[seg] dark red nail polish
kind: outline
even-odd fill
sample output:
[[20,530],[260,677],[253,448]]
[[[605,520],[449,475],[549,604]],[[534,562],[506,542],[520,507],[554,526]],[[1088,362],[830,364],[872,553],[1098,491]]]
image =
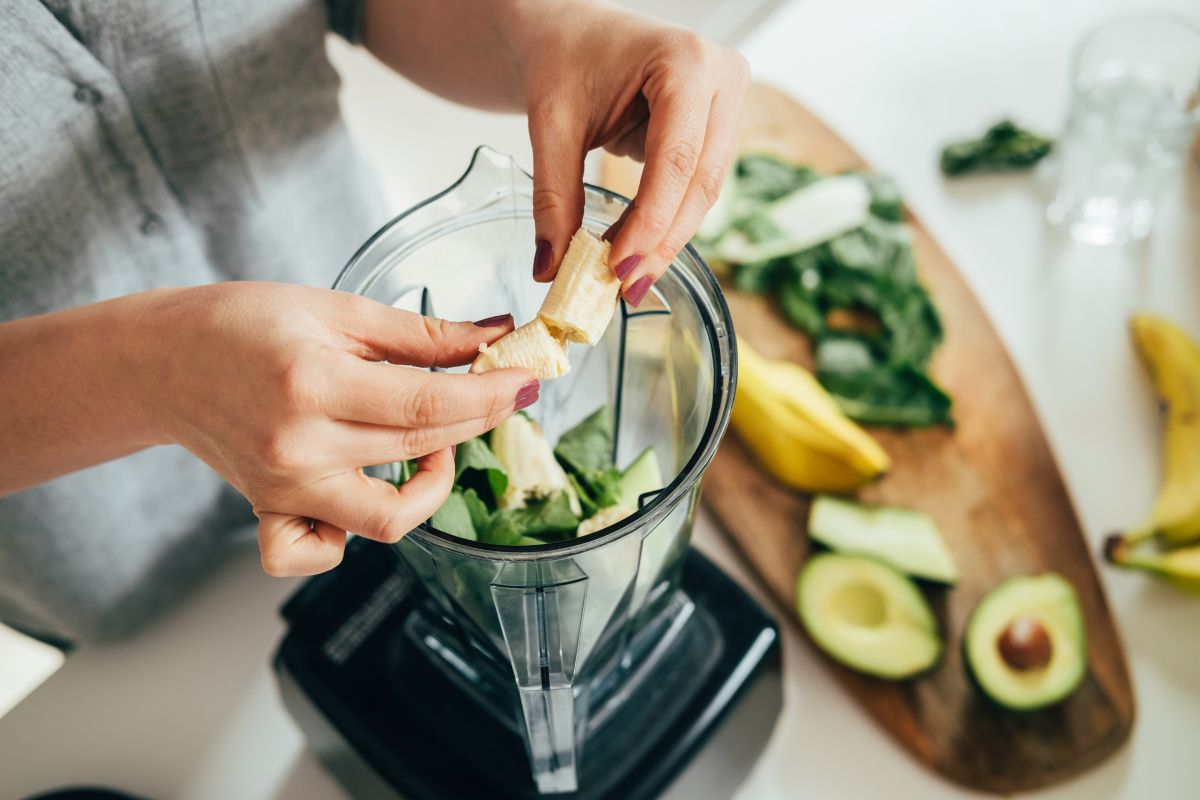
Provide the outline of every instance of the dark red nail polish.
[[646,275],[637,280],[624,294],[625,300],[631,305],[635,307],[639,306],[652,285],[653,281],[652,276]]
[[629,276],[636,268],[642,259],[641,255],[635,254],[625,258],[614,268],[614,272],[619,279],[623,280]]
[[478,327],[501,327],[507,325],[512,319],[512,314],[500,314],[476,321],[473,324]]
[[553,252],[551,245],[547,240],[540,240],[537,242],[533,266],[533,276],[535,280],[540,280],[548,276],[553,266],[552,262]]
[[515,401],[515,410],[520,410],[528,407],[537,401],[539,395],[540,385],[537,381],[531,381],[521,387],[516,396]]

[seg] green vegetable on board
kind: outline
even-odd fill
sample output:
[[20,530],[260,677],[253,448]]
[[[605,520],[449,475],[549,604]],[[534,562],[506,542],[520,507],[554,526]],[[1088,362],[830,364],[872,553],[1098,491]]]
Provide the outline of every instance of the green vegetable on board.
[[863,423],[905,426],[952,424],[951,399],[928,375],[929,362],[944,337],[940,317],[929,295],[919,280],[911,229],[905,221],[906,210],[896,184],[885,176],[857,170],[833,177],[762,155],[751,155],[739,160],[731,190],[736,198],[736,213],[723,212],[724,229],[707,228],[714,238],[699,245],[709,255],[732,265],[729,278],[738,291],[775,296],[783,315],[811,339],[816,350],[817,378],[849,416]]
[[980,137],[950,144],[942,150],[940,161],[941,172],[948,177],[955,177],[974,172],[992,172],[1025,170],[1033,167],[1053,149],[1053,140],[1028,131],[1009,120],[1003,120],[993,125]]

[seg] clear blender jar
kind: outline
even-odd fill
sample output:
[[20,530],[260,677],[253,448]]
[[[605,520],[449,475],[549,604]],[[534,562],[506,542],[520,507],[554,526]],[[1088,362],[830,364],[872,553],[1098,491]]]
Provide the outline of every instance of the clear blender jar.
[[[534,547],[495,546],[461,539],[422,524],[395,546],[428,595],[425,611],[408,619],[406,635],[468,695],[522,732],[537,790],[545,794],[574,791],[589,735],[643,682],[659,680],[671,647],[684,647],[695,606],[679,588],[681,558],[688,547],[701,478],[725,430],[733,398],[737,361],[731,318],[714,276],[690,247],[679,255],[638,309],[621,305],[603,340],[595,348],[571,345],[571,373],[543,384],[539,403],[527,410],[542,426],[550,442],[604,403],[613,406],[615,464],[626,465],[647,447],[653,447],[668,483],[660,490],[642,495],[636,514],[585,537]],[[532,179],[508,157],[481,146],[464,175],[449,189],[394,219],[363,246],[333,285],[399,308],[463,321],[511,311],[518,325],[534,317],[548,288],[529,277],[533,254]],[[599,233],[616,221],[628,201],[604,189],[587,186],[583,225]],[[716,657],[692,645],[688,658]],[[387,478],[398,465],[382,465],[372,469]],[[689,678],[678,669],[672,680],[685,683]],[[687,669],[702,675],[701,664],[690,663]]]

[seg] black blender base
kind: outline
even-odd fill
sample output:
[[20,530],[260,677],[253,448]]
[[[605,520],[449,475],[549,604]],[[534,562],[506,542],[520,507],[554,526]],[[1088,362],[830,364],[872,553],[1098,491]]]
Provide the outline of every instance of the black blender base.
[[[487,713],[423,657],[402,633],[405,620],[414,615],[417,601],[414,580],[381,545],[353,539],[341,568],[308,581],[282,609],[290,628],[277,653],[275,666],[284,703],[305,733],[311,748],[352,797],[445,800],[449,798],[537,798],[523,743],[513,724]],[[700,680],[690,680],[683,697],[670,695],[674,682],[669,677],[629,703],[587,739],[579,764],[580,790],[550,797],[566,800],[624,800],[729,797],[741,783],[769,738],[782,703],[778,631],[771,618],[730,579],[694,549],[686,557],[681,587],[695,605],[692,637],[682,637],[680,658],[702,647],[708,656],[694,661],[708,667]]]

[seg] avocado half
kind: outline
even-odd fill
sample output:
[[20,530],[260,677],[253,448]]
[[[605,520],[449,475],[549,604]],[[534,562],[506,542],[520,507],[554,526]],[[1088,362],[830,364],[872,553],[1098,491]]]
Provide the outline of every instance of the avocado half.
[[873,558],[852,554],[820,553],[806,562],[797,580],[796,600],[800,620],[812,639],[822,650],[841,663],[860,672],[888,679],[908,678],[932,667],[941,655],[942,645],[936,620],[927,602],[913,581],[895,569]]
[[1086,673],[1086,641],[1084,621],[1073,585],[1058,573],[1045,573],[1037,576],[1020,576],[1008,579],[991,591],[976,607],[968,623],[964,644],[967,662],[980,688],[997,703],[1010,709],[1023,711],[1041,708],[1063,700],[1079,686]]

